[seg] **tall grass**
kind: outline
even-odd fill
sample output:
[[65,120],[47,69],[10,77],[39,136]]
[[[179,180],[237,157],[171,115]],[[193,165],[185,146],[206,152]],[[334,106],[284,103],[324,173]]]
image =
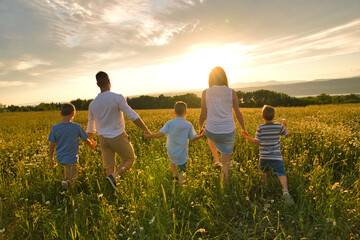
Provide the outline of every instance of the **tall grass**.
[[[281,186],[273,176],[268,187],[264,188],[261,183],[261,175],[258,169],[258,148],[242,139],[238,128],[236,134],[236,142],[231,165],[231,180],[223,185],[219,178],[220,170],[214,168],[211,153],[204,138],[195,143],[190,143],[188,168],[184,188],[172,182],[165,146],[165,138],[148,141],[143,139],[142,132],[127,120],[126,127],[137,156],[136,162],[132,169],[119,178],[119,193],[113,194],[104,178],[106,174],[102,168],[100,148],[92,152],[82,143],[79,153],[80,162],[78,186],[70,191],[63,191],[60,182],[63,176],[62,166],[51,167],[49,163],[47,138],[52,125],[60,121],[58,112],[7,113],[0,115],[0,239],[301,239],[360,239],[360,196],[359,191],[360,159],[360,104],[335,106],[313,106],[302,108],[277,108],[276,120],[287,119],[290,136],[281,140],[285,166],[289,181],[289,190],[295,201],[294,207],[285,207],[281,199]],[[167,121],[173,118],[172,110],[151,110],[138,112],[152,132],[157,132]],[[258,125],[262,124],[260,109],[242,109],[248,132],[253,136]],[[189,109],[187,118],[196,128],[200,111],[196,109]],[[74,121],[86,128],[87,112],[76,113]]]

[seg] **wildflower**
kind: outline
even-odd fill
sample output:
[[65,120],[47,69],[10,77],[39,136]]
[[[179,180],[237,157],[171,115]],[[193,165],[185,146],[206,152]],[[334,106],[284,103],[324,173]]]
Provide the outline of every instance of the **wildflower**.
[[197,232],[204,233],[207,231],[203,228],[201,228],[197,230]]
[[5,232],[5,228],[4,228],[0,230],[0,233],[4,233]]
[[132,235],[135,235],[136,233],[136,231],[133,231]]
[[155,215],[149,222],[150,226],[155,220]]
[[139,230],[142,231],[145,229],[142,227],[140,227]]
[[247,201],[249,201],[249,197],[247,195],[246,200]]
[[103,197],[103,194],[99,194],[98,197],[99,198]]
[[45,204],[48,205],[50,204],[50,201],[46,201]]

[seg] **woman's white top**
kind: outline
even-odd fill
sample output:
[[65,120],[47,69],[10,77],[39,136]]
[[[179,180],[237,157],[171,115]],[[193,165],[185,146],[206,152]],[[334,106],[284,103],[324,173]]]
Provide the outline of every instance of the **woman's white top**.
[[211,88],[206,89],[206,99],[207,115],[206,130],[212,133],[219,134],[223,134],[232,133],[235,129],[235,125],[232,112],[233,106],[233,90],[226,86],[213,85]]

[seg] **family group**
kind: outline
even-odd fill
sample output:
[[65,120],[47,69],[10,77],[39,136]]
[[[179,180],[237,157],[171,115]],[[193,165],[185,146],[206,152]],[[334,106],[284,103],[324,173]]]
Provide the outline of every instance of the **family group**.
[[[273,107],[265,105],[262,110],[262,117],[265,123],[258,127],[255,138],[251,138],[246,130],[243,116],[239,108],[237,93],[228,86],[228,81],[225,71],[220,67],[216,67],[211,70],[209,77],[209,88],[203,91],[201,102],[201,111],[199,121],[199,129],[197,133],[192,124],[186,120],[187,106],[185,102],[176,102],[174,108],[175,119],[169,121],[156,133],[152,134],[136,112],[129,106],[122,95],[111,92],[111,83],[108,74],[101,71],[96,74],[96,79],[100,92],[89,106],[87,130],[85,132],[80,125],[72,122],[75,115],[75,107],[69,103],[63,104],[61,110],[62,122],[53,126],[48,138],[50,142],[50,162],[54,165],[54,151],[56,146],[56,160],[64,166],[65,177],[62,183],[64,188],[76,181],[78,159],[79,137],[93,150],[98,144],[92,138],[97,131],[99,139],[103,163],[106,173],[106,179],[117,192],[116,177],[130,169],[135,161],[134,149],[125,130],[124,114],[137,126],[143,130],[145,139],[167,137],[166,146],[173,177],[181,186],[184,182],[184,175],[188,158],[188,143],[196,141],[205,135],[208,140],[208,144],[213,155],[215,167],[221,167],[225,180],[229,180],[229,166],[235,142],[235,126],[233,112],[241,128],[241,135],[249,141],[260,146],[260,160],[259,167],[262,172],[262,179],[265,185],[267,184],[267,175],[271,167],[282,185],[284,202],[289,205],[293,202],[288,190],[286,173],[285,173],[282,155],[280,149],[280,136],[286,137],[288,133],[285,121],[280,124],[273,122],[275,111]],[[114,154],[118,154],[122,161],[117,168]],[[221,154],[219,160],[218,150]]]

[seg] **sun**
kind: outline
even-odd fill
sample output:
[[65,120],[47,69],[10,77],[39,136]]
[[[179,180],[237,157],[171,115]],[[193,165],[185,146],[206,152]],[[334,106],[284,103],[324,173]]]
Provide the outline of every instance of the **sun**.
[[209,74],[212,68],[219,66],[225,69],[231,83],[230,78],[235,72],[241,71],[241,65],[245,60],[246,48],[238,44],[228,44],[223,46],[211,47],[193,46],[188,52],[180,56],[173,57],[168,59],[169,63],[163,64],[159,70],[161,71],[161,77],[169,79],[172,84],[176,84],[179,88],[184,89],[204,88],[207,87]]

